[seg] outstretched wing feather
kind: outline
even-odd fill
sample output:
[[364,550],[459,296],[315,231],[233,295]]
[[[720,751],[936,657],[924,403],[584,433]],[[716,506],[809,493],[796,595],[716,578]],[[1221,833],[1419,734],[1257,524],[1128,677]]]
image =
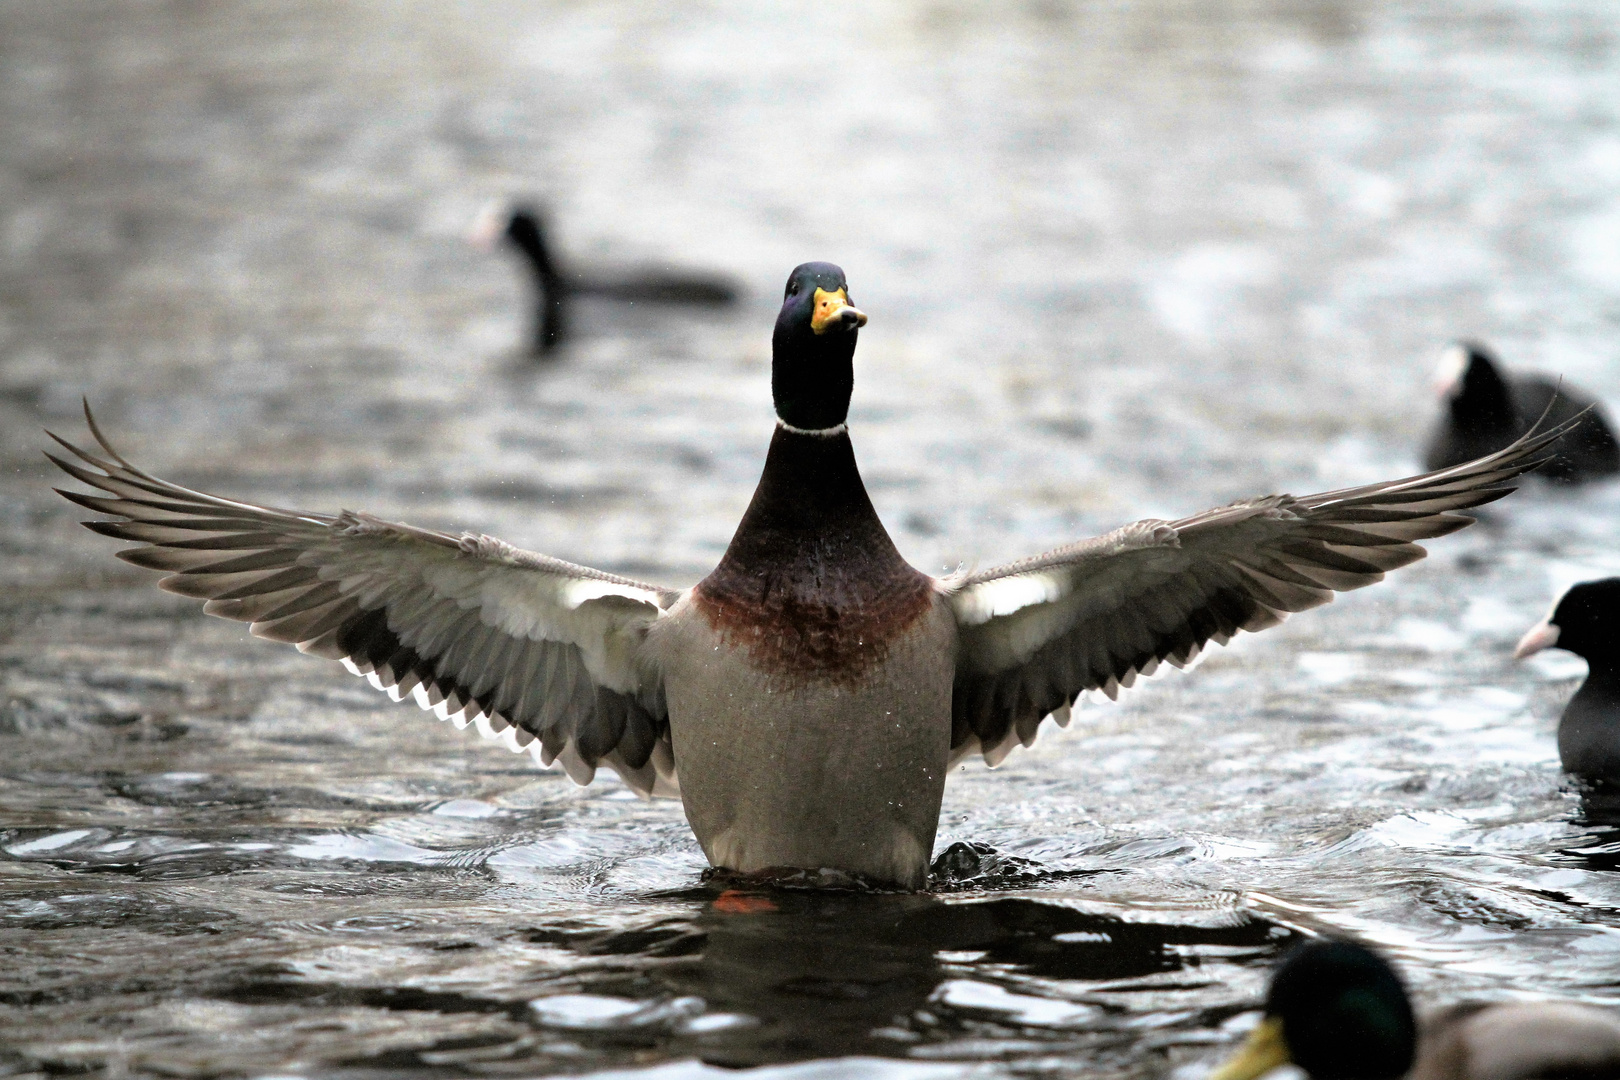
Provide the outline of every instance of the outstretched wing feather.
[[206,613],[249,623],[253,635],[292,644],[307,653],[340,661],[397,700],[408,696],[442,717],[502,737],[517,750],[526,748],[547,765],[558,759],[575,780],[587,783],[599,765],[609,765],[642,793],[677,791],[668,734],[659,676],[639,655],[637,643],[675,598],[673,592],[517,549],[487,537],[458,537],[353,513],[312,514],[224,499],[164,481],[133,466],[109,444],[86,409],[86,419],[106,458],[52,435],[76,460],[47,454],[65,473],[101,494],[62,490],[66,499],[110,518],[85,523],[100,534],[141,544],[117,553],[128,562],[165,573],[159,587],[203,600]]
[[1364,587],[1426,555],[1414,541],[1444,536],[1473,522],[1464,512],[1507,495],[1515,478],[1539,465],[1575,423],[1571,421],[1526,435],[1496,454],[1434,473],[1298,498],[1284,495],[1244,501],[1175,522],[1149,520],[957,581],[951,596],[960,634],[953,712],[953,760],[977,750],[995,764],[1016,744],[1028,745],[1042,716],[1071,705],[1086,690],[1099,690],[1111,697],[1165,660],[1183,667],[1211,640],[1224,644],[1240,630],[1257,631],[1279,623],[1289,614],[1329,602],[1336,592]]

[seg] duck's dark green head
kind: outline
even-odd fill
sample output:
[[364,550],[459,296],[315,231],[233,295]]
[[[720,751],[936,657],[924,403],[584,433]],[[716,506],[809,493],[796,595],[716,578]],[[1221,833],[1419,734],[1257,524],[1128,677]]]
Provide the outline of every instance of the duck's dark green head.
[[1267,998],[1265,1016],[1238,1054],[1213,1074],[1209,1080],[1252,1080],[1283,1064],[1293,1063],[1315,1080],[1395,1080],[1410,1069],[1416,1048],[1417,1026],[1404,987],[1390,966],[1368,949],[1342,940],[1309,943],[1292,953],[1277,970]]
[[851,305],[843,269],[830,263],[812,262],[798,265],[790,275],[773,336],[772,392],[778,418],[794,427],[813,431],[834,427],[846,421],[853,385],[853,356],[859,328],[867,322],[866,315]]
[[1620,578],[1609,578],[1573,585],[1556,603],[1548,616],[1523,636],[1515,651],[1515,658],[1523,658],[1550,647],[1561,648],[1586,658],[1596,670],[1599,666],[1612,668],[1620,659]]

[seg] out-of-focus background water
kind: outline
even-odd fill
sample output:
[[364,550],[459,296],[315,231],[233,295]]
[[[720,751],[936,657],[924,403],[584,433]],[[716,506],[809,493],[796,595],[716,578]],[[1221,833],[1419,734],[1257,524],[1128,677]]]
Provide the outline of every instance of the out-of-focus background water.
[[[1252,1018],[1270,960],[1302,932],[1349,931],[1391,951],[1425,1005],[1472,995],[1620,1002],[1620,836],[1559,772],[1552,730],[1583,665],[1557,652],[1516,666],[1509,648],[1564,583],[1619,569],[1620,490],[1522,491],[1414,568],[1078,716],[994,773],[970,764],[948,787],[939,846],[975,840],[1037,865],[1029,874],[929,897],[782,895],[774,912],[718,907],[677,802],[643,804],[612,780],[587,789],[375,694],[361,682],[158,592],[52,493],[42,426],[75,436],[81,394],[135,461],[184,483],[247,499],[474,529],[571,560],[683,587],[713,566],[751,493],[771,427],[768,334],[786,271],[807,258],[841,262],[871,323],[861,338],[851,429],[873,498],[906,556],[926,570],[1019,557],[1143,516],[1177,516],[1252,493],[1313,491],[1415,471],[1438,347],[1464,333],[1620,403],[1620,18],[1600,4],[1275,2],[741,4],[10,2],[0,12],[0,1074],[458,1076],[635,1070],[661,1080],[766,1064],[775,1076],[1199,1075]],[[748,300],[724,312],[584,303],[572,343],[545,366],[521,355],[530,312],[518,265],[462,240],[481,202],[510,194],[542,199],[576,264],[694,266],[735,275]]]

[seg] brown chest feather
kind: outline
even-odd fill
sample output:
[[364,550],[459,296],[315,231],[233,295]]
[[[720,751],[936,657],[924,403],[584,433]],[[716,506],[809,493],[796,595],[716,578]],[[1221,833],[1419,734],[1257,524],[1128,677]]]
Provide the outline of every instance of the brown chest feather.
[[890,642],[907,631],[930,608],[932,588],[928,577],[905,566],[906,573],[889,573],[862,579],[859,566],[849,566],[836,573],[776,574],[748,577],[712,575],[694,591],[698,609],[728,644],[745,649],[754,665],[791,687],[813,680],[854,686],[886,658]]
[[847,436],[831,439],[800,436],[777,430],[756,495],[718,568],[694,589],[694,601],[711,626],[728,644],[746,650],[751,661],[787,689],[813,680],[854,686],[887,657],[890,645],[928,611],[932,602],[933,580],[905,563],[881,524],[861,484]]

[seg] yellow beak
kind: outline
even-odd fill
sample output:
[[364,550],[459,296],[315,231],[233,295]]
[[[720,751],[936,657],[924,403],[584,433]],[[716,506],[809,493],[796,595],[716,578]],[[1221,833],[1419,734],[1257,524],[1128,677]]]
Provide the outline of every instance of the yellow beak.
[[867,315],[849,304],[846,291],[842,288],[830,293],[818,287],[814,294],[815,305],[811,321],[811,330],[819,336],[833,329],[854,329],[866,325]]
[[1253,1080],[1291,1061],[1291,1054],[1283,1035],[1282,1022],[1279,1017],[1267,1017],[1251,1033],[1237,1053],[1211,1075],[1208,1080]]

